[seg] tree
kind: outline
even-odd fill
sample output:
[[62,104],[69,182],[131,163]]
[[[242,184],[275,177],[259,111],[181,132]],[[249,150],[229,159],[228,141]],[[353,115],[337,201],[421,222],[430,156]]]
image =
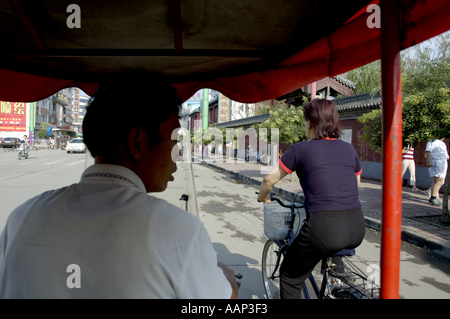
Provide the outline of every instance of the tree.
[[381,109],[377,110],[374,110],[361,116],[358,120],[361,123],[368,124],[363,126],[362,131],[363,129],[363,134],[361,137],[363,140],[369,143],[369,147],[374,150],[378,153],[382,154],[382,110]]
[[[305,128],[305,123],[303,115],[303,111],[301,106],[297,107],[292,106],[288,108],[276,107],[270,110],[270,115],[269,119],[261,123],[252,126],[258,131],[259,138],[267,142],[271,142],[271,138],[272,129],[279,129],[279,141],[285,143],[294,143],[308,139],[307,138]],[[265,131],[259,129],[266,129],[266,134],[262,133]],[[303,103],[307,102],[306,97]]]
[[377,92],[381,91],[381,59],[352,70],[346,73],[347,78],[352,81],[356,83],[356,88],[354,94],[366,93],[370,92],[374,94]]
[[[402,54],[402,90],[403,104],[402,108],[403,122],[403,143],[413,145],[418,143],[450,136],[450,31],[435,38],[433,42],[424,43],[411,48]],[[365,124],[362,139],[370,143],[370,147],[381,153],[382,140],[381,135],[381,124],[382,114],[380,109],[362,116],[359,121]],[[446,178],[444,190],[443,221],[450,222],[448,207],[448,196],[450,181],[450,170]],[[378,79],[373,79],[373,83],[377,83]],[[370,82],[366,78],[364,82]],[[359,75],[360,72],[353,72]],[[373,84],[372,87],[377,87]]]
[[47,137],[47,128],[43,126],[41,126],[41,128],[37,133],[37,138],[44,139],[48,138]]

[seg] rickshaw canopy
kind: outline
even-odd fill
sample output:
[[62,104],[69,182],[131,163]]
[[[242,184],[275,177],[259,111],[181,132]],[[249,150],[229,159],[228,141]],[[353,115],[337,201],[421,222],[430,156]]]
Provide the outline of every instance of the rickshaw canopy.
[[[29,102],[43,99],[65,87],[79,87],[91,95],[98,89],[98,83],[133,70],[146,70],[160,75],[177,89],[181,98],[185,101],[201,88],[212,88],[237,101],[250,103],[279,97],[324,77],[337,75],[380,58],[380,39],[379,12],[383,10],[377,1],[359,0],[338,1],[278,0],[243,1],[239,0],[222,1],[218,0],[200,1],[168,0],[93,1],[81,0],[76,2],[43,0],[37,1],[0,0],[0,55],[0,100]],[[450,7],[446,0],[421,1],[402,0],[399,21],[401,28],[401,49],[406,48],[450,29]],[[379,7],[369,8],[372,3]]]

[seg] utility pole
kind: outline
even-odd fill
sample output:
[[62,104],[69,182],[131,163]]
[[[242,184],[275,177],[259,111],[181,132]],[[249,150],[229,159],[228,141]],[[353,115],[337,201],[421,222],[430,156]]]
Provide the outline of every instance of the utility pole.
[[35,116],[35,103],[37,102],[32,102],[30,103],[29,104],[29,134],[30,146],[34,146],[34,134]]
[[209,89],[205,88],[203,90],[202,110],[202,129],[204,130],[208,128],[209,110],[208,95],[209,97]]

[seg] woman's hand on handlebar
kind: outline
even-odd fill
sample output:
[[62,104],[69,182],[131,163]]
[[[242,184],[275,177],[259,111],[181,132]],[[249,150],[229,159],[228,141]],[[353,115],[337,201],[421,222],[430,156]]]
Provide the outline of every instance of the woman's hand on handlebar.
[[259,202],[262,202],[266,204],[270,204],[271,203],[271,199],[267,197],[268,198],[266,198],[262,200],[260,200],[258,199]]
[[[257,200],[259,202],[262,202],[266,204],[270,204],[271,203],[270,194],[270,193],[265,197],[267,198],[264,198],[261,200],[259,195]],[[260,195],[259,194],[257,191],[256,194]]]

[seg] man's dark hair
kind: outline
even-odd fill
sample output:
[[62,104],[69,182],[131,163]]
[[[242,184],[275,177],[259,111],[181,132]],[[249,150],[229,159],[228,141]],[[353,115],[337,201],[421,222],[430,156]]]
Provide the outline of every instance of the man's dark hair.
[[304,118],[309,121],[311,125],[315,128],[316,138],[320,139],[325,138],[339,138],[341,131],[339,120],[339,114],[335,104],[331,101],[324,99],[315,99],[308,103],[303,106]]
[[136,76],[131,79],[127,77],[119,81],[113,81],[102,86],[90,100],[83,122],[83,139],[92,156],[107,156],[117,154],[120,143],[127,142],[128,133],[135,127],[142,127],[149,137],[150,147],[158,145],[161,141],[159,130],[159,125],[168,119],[172,113],[180,115],[181,100],[176,97],[176,91],[172,87],[152,78],[140,76]]

